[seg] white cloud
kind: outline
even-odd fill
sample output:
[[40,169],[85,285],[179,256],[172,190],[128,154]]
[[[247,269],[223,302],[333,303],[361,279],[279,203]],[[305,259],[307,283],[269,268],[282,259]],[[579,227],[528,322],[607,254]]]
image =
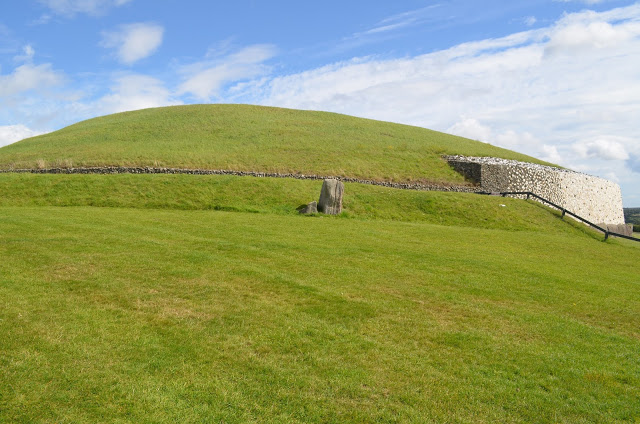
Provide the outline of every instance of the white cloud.
[[94,104],[90,106],[91,110],[100,115],[147,108],[181,104],[182,102],[173,98],[170,92],[164,85],[162,81],[145,75],[125,75],[117,78],[114,85],[111,89],[110,93],[101,98]]
[[372,28],[363,32],[354,34],[351,38],[356,38],[368,35],[379,34],[422,23],[430,18],[431,11],[440,6],[436,4],[418,9],[394,15],[384,19]]
[[21,93],[33,90],[40,90],[60,84],[64,79],[62,74],[52,69],[51,64],[47,64],[35,65],[27,63],[16,68],[11,74],[5,75],[0,74],[0,97],[9,97]]
[[491,139],[492,131],[490,127],[480,124],[476,119],[470,118],[466,118],[456,123],[447,129],[446,132],[452,134],[471,139],[486,142]]
[[562,164],[564,160],[558,151],[557,146],[553,146],[544,144],[541,149],[541,154],[539,158],[548,162],[558,164]]
[[579,53],[583,50],[600,49],[614,47],[632,39],[638,34],[638,24],[632,23],[625,25],[619,25],[615,27],[611,23],[600,21],[593,22],[569,22],[568,25],[562,25],[555,29],[550,35],[551,38],[546,47],[546,51],[550,54],[556,54],[560,52],[567,54],[574,54]]
[[524,21],[525,25],[529,26],[533,26],[537,22],[537,18],[534,16],[529,16],[525,18],[524,17]]
[[35,54],[35,51],[31,45],[26,45],[23,49],[23,54],[18,56],[14,57],[14,60],[21,62],[22,61],[26,62],[30,62],[33,58]]
[[219,96],[224,86],[230,83],[246,83],[246,80],[265,76],[271,69],[263,63],[275,55],[275,48],[270,45],[254,45],[242,49],[237,52],[212,60],[208,60],[182,67],[180,72],[186,77],[178,89],[179,95],[189,94],[200,100],[207,101]]
[[515,150],[531,150],[542,143],[532,134],[528,132],[520,133],[510,129],[495,136],[495,145],[505,148]]
[[30,129],[23,125],[9,125],[7,126],[0,126],[0,147],[19,141],[26,138],[31,137],[42,134],[42,132],[35,131]]
[[446,130],[446,132],[452,134],[483,142],[490,143],[503,148],[519,151],[541,145],[540,141],[530,133],[518,133],[513,130],[508,130],[496,134],[492,128],[486,125],[481,124],[478,120],[471,118],[466,118],[457,122]]
[[146,23],[135,23],[137,24],[122,25],[117,31],[109,32],[102,32],[103,39],[101,43],[103,47],[116,49],[116,55],[119,61],[125,64],[130,65],[153,54],[161,46],[163,38],[164,29],[161,25]]
[[608,172],[604,174],[604,178],[608,180],[613,181],[617,183],[620,183],[620,179],[616,173],[614,172]]
[[583,158],[597,158],[607,160],[625,160],[629,159],[629,154],[624,146],[621,142],[602,138],[584,143],[575,143],[573,146],[574,151]]
[[99,15],[104,13],[109,9],[113,7],[119,7],[131,2],[133,0],[40,0],[40,3],[47,7],[56,14],[70,17],[79,14]]
[[[527,76],[531,69],[539,65],[543,57],[543,48],[536,45],[521,45],[538,34],[533,31],[502,39],[464,44],[442,51],[407,59],[379,60],[372,58],[363,58],[335,64],[297,74],[274,78],[261,101],[266,104],[313,109],[322,109],[443,129],[451,127],[461,115],[483,121],[477,112],[486,110],[478,102],[499,105],[501,100],[511,102],[512,91],[521,90],[521,78]],[[509,50],[503,46],[513,46]]]

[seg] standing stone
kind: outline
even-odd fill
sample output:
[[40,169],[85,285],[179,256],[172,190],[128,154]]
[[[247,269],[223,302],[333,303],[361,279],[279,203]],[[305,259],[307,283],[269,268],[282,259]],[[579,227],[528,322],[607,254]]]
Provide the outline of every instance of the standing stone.
[[325,179],[322,186],[320,197],[318,204],[318,211],[326,214],[337,215],[342,211],[342,201],[344,188],[344,184],[340,181],[336,179]]
[[312,201],[305,206],[303,206],[298,209],[300,214],[311,214],[316,213],[318,212],[317,207],[317,203],[316,201]]

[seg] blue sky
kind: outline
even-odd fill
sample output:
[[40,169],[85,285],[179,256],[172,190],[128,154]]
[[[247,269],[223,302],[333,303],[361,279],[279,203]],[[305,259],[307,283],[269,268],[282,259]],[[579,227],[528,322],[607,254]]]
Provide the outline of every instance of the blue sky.
[[247,103],[329,111],[426,127],[472,138],[542,158],[576,170],[616,181],[621,185],[625,207],[640,205],[640,2],[617,0],[426,1],[416,0],[385,2],[326,0],[322,2],[237,0],[233,2],[189,0],[18,0],[0,4],[0,146],[100,115],[139,108],[192,103]]

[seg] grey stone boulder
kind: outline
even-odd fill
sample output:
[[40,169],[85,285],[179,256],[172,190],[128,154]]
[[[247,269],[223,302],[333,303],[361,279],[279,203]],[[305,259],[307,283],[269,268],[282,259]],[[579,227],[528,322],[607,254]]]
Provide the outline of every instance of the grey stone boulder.
[[633,226],[630,224],[609,224],[607,225],[601,225],[601,227],[606,227],[607,231],[616,233],[621,234],[627,236],[633,236]]
[[344,189],[344,184],[340,181],[336,179],[324,179],[318,204],[318,211],[326,214],[337,215],[342,211],[342,201]]
[[316,201],[312,201],[306,205],[303,205],[298,208],[299,213],[302,214],[310,214],[317,213],[318,211],[317,207],[317,203]]

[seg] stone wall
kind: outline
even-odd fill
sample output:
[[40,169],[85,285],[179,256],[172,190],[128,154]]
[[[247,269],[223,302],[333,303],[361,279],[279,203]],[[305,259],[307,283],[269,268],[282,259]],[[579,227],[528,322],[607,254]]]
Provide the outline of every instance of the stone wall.
[[624,224],[622,197],[619,185],[610,181],[600,178],[564,169],[504,159],[455,156],[444,157],[454,169],[480,186],[486,192],[526,191],[534,193],[596,224],[604,226],[619,226]]
[[119,174],[123,173],[144,174],[236,175],[241,176],[322,180],[329,178],[337,179],[341,181],[383,186],[400,189],[449,191],[454,192],[470,192],[531,191],[595,223],[608,226],[611,231],[622,233],[616,226],[624,226],[621,192],[618,185],[603,179],[566,170],[539,165],[493,158],[479,158],[459,156],[446,156],[445,158],[453,168],[477,185],[451,185],[416,183],[401,183],[335,176],[330,176],[226,170],[165,168],[143,167],[102,167],[80,168],[16,169],[0,169],[0,173],[79,174]]
[[317,175],[313,174],[274,173],[253,171],[219,170],[203,169],[167,168],[145,167],[128,167],[107,166],[99,167],[24,169],[0,169],[0,173],[64,174],[177,174],[200,175],[224,175],[279,178],[289,178],[305,180],[315,180],[336,179],[341,181],[380,186],[399,189],[430,191],[442,191],[475,193],[483,190],[471,185],[449,185],[433,183],[404,182],[406,183],[372,180],[340,176]]

